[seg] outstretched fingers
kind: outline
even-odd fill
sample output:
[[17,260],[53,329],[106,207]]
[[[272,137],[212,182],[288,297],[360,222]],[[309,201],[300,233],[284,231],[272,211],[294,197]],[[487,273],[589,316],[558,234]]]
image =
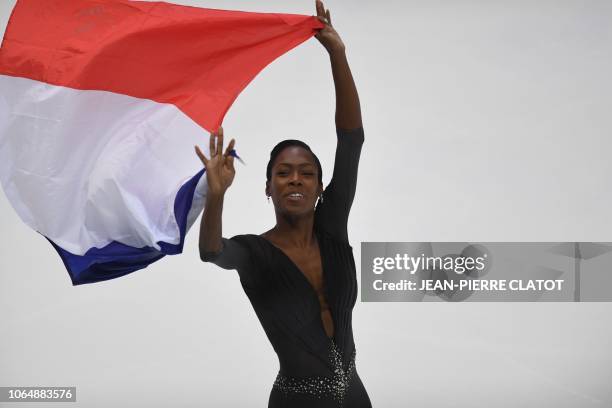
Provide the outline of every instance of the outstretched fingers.
[[316,0],[316,8],[317,18],[322,22],[327,25],[331,25],[331,18],[329,10],[325,8],[324,3],[320,0]]
[[212,163],[215,167],[217,163],[223,164],[224,162],[228,164],[233,168],[233,157],[230,152],[234,149],[235,143],[234,139],[231,140],[224,153],[223,152],[223,141],[224,137],[223,132],[223,128],[219,127],[217,131],[210,134],[209,149],[210,155],[210,159],[207,159],[199,147],[195,146],[196,153],[206,168],[210,160],[216,160]]
[[195,146],[195,150],[197,155],[200,159],[204,165],[206,167],[208,163],[208,160],[198,146]]
[[223,155],[223,129],[220,125],[219,127],[217,143],[217,156],[219,156]]
[[229,157],[234,157],[232,156],[231,155],[231,151],[233,150],[235,143],[235,139],[231,139],[231,140],[227,147],[225,151],[224,156]]
[[209,144],[209,153],[212,159],[213,156],[214,157],[216,149],[215,150],[215,146],[216,132],[212,132],[210,135]]
[[216,152],[214,153],[218,156],[220,156],[222,155],[223,147],[223,128],[220,126],[217,133],[217,137]]
[[321,0],[316,0],[316,7],[317,17],[325,17],[325,11],[324,6]]
[[223,128],[219,127],[217,131],[210,134],[209,149],[210,154],[211,158],[215,156],[219,156],[222,154],[223,132]]
[[228,145],[224,154],[225,157],[231,168],[233,168],[234,157],[231,153],[234,148],[235,144],[235,139],[231,139],[230,143]]

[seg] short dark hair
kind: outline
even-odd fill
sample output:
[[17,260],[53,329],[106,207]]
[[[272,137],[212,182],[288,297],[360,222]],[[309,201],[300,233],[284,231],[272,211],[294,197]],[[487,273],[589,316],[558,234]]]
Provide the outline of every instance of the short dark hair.
[[299,140],[288,139],[280,142],[273,148],[270,154],[270,158],[267,166],[266,173],[267,181],[271,181],[272,170],[273,164],[277,157],[285,148],[297,146],[302,148],[308,151],[312,156],[316,164],[318,171],[318,181],[322,186],[322,168],[320,162],[318,158],[310,148],[307,144]]

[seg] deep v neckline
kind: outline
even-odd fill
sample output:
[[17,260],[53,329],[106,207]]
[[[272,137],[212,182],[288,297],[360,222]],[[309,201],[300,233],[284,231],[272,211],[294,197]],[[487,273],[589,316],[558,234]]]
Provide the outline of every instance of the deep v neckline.
[[[309,280],[306,275],[302,270],[291,258],[286,252],[279,247],[263,236],[259,234],[259,237],[265,241],[279,253],[282,255],[301,276],[303,280],[307,283],[311,293],[314,294],[318,302],[318,293],[313,285]],[[321,260],[322,275],[323,285],[327,284],[326,283],[326,279],[323,258],[321,251],[320,241],[318,236],[316,232],[314,233],[317,237],[317,243]]]
[[317,244],[321,261],[321,271],[323,283],[323,295],[329,307],[329,311],[332,322],[334,333],[331,337],[327,335],[321,317],[322,311],[318,293],[303,271],[281,248],[277,246],[262,235],[257,236],[264,241],[278,253],[288,261],[294,271],[301,276],[301,280],[306,284],[311,294],[315,299],[319,310],[318,318],[322,332],[327,339],[335,342],[336,338],[336,323],[331,303],[329,301],[326,288],[328,284],[323,252],[320,244],[321,240],[316,230],[314,232],[317,239]]

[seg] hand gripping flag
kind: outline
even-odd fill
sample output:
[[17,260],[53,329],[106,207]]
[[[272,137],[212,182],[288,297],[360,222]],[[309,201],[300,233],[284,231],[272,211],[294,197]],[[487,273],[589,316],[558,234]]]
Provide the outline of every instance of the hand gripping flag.
[[207,139],[206,131],[216,130],[237,95],[270,62],[311,37],[322,24],[310,16],[213,10],[162,3],[120,0],[17,0],[0,49],[0,180],[5,194],[23,221],[50,241],[61,256],[74,285],[112,279],[143,268],[167,254],[181,253],[186,233],[203,208],[207,187],[201,164],[193,154],[193,146]]

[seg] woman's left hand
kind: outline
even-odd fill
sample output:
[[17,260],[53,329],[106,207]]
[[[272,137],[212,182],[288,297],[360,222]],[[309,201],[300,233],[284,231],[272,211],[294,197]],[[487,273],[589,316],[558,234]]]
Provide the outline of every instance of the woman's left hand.
[[345,46],[339,35],[333,27],[331,21],[330,11],[325,9],[324,5],[321,0],[316,0],[316,10],[318,19],[325,24],[325,27],[319,30],[315,36],[330,54],[337,52],[345,52]]

